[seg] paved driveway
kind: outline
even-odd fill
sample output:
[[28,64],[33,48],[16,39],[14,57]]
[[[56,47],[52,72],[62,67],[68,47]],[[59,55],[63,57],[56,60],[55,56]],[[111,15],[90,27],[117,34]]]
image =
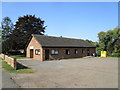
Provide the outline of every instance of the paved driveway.
[[17,84],[24,88],[118,88],[118,59],[116,58],[112,58],[106,57],[108,58],[93,57],[95,58],[85,58],[69,60],[63,60],[57,61],[59,60],[53,61],[46,61],[42,62],[34,60],[20,60],[19,62],[23,63],[23,64],[28,66],[32,68],[37,70],[37,72],[36,73],[28,74],[12,74],[13,78]]

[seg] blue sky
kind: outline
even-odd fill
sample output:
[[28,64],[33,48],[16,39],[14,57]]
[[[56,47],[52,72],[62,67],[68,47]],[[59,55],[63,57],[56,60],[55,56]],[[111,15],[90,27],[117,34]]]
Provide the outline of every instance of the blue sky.
[[2,17],[8,16],[9,17],[10,17],[14,24],[17,21],[18,17],[28,14],[34,15],[35,13],[36,17],[40,17],[43,20],[45,20],[45,25],[47,25],[46,32],[45,34],[52,36],[60,36],[72,38],[88,39],[93,41],[97,41],[98,40],[97,35],[100,31],[105,31],[113,29],[118,26],[118,3],[116,2],[15,2],[3,2],[2,5]]

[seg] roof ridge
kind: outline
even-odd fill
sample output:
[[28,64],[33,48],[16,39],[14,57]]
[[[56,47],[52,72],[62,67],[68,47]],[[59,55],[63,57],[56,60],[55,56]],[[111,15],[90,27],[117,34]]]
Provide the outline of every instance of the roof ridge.
[[36,34],[32,34],[32,36],[39,36],[50,37],[57,38],[61,38],[65,39],[63,38],[67,39],[78,40],[86,41],[85,40],[76,38],[72,38],[64,37],[52,36],[42,35]]
[[95,46],[86,41],[85,40],[72,38],[62,37],[51,36],[43,35],[34,34],[31,36],[35,37],[38,42],[43,46],[56,46],[67,47],[65,46],[72,47],[95,47]]

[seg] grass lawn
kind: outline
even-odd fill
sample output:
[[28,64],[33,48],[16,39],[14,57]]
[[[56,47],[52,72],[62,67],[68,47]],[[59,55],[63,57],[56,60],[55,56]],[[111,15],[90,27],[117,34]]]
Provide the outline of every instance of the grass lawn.
[[28,59],[28,57],[26,57],[23,55],[11,55],[10,57],[18,59]]
[[10,72],[11,73],[34,73],[36,71],[30,68],[26,68],[15,70],[9,65],[8,65],[6,61],[2,61],[2,68],[6,71]]
[[2,59],[0,57],[0,67],[2,64]]

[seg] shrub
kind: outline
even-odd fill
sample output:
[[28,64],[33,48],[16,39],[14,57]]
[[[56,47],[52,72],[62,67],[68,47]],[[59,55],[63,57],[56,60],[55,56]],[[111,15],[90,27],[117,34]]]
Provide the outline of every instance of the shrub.
[[120,57],[120,53],[113,53],[109,56],[114,57]]

